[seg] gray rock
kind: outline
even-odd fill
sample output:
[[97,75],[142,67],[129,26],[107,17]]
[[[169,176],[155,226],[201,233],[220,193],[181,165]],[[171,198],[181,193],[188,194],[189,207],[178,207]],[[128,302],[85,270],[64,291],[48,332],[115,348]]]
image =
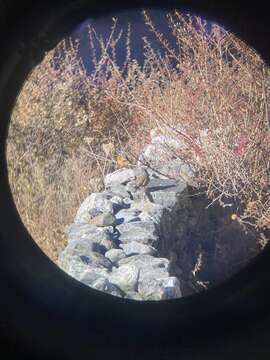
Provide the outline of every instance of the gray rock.
[[139,209],[141,212],[139,216],[142,222],[152,222],[156,224],[159,224],[164,216],[165,212],[165,209],[161,205],[150,202],[140,201],[142,202],[134,202],[134,203],[131,209]]
[[123,243],[127,243],[132,241],[136,241],[145,244],[154,246],[157,242],[158,240],[158,236],[156,232],[156,228],[154,223],[152,222],[143,222],[137,221],[139,222],[124,223],[117,226],[117,228],[119,232],[119,241]]
[[168,259],[164,258],[158,258],[148,255],[136,255],[125,258],[119,261],[119,266],[128,265],[133,265],[140,270],[139,281],[147,281],[151,279],[170,277],[169,276],[170,263]]
[[115,216],[118,221],[118,224],[120,224],[124,222],[127,223],[136,221],[140,221],[140,220],[139,216],[140,212],[139,210],[127,209],[123,209],[119,211]]
[[80,281],[83,273],[89,268],[81,259],[79,256],[75,255],[68,254],[62,258],[58,259],[58,264],[60,268],[66,272],[72,277]]
[[141,187],[143,188],[138,188],[136,192],[133,195],[133,200],[136,202],[149,202],[148,194],[146,193],[145,188],[146,187]]
[[164,268],[159,268],[157,269],[150,266],[144,266],[140,272],[139,283],[143,282],[147,282],[153,280],[153,279],[157,279],[166,278],[170,276],[170,272]]
[[69,227],[67,231],[68,239],[69,242],[75,240],[82,240],[80,239],[90,240],[96,243],[100,243],[105,240],[111,240],[113,232],[113,227],[107,227],[99,228],[92,224],[80,224],[76,223],[78,224],[73,224]]
[[111,249],[115,248],[115,245],[111,239],[110,241],[110,237],[113,236],[112,233],[107,234],[105,233],[97,233],[88,238],[75,238],[70,240],[67,246],[64,251],[68,251],[70,253],[77,254],[79,255],[83,254],[87,255],[90,251],[98,252],[102,254]]
[[170,178],[176,179],[179,181],[185,182],[192,186],[196,185],[196,183],[194,179],[195,175],[195,173],[191,166],[188,164],[179,159],[175,159],[170,161],[166,164],[161,167],[160,170],[161,173]]
[[67,255],[67,254],[72,255],[77,255],[79,256],[85,254],[87,255],[88,254],[95,250],[95,246],[93,242],[93,241],[85,239],[77,239],[79,240],[74,240],[69,242],[65,249],[60,253],[59,258],[60,259]]
[[119,208],[123,206],[123,196],[120,196],[120,194],[117,195],[112,193],[112,195],[111,202],[112,202],[117,205],[119,206]]
[[115,248],[115,244],[110,240],[105,239],[97,243],[93,243],[97,245],[96,246],[94,251],[101,253],[101,254],[105,254],[106,252]]
[[105,253],[105,257],[109,259],[113,264],[117,264],[120,260],[126,257],[126,256],[123,250],[119,249],[111,249]]
[[109,200],[113,197],[105,192],[103,193],[93,193],[85,199],[78,210],[74,220],[75,223],[84,223],[89,221],[89,217],[91,218],[92,216],[91,211],[95,213],[96,215],[101,212],[112,212],[113,214],[113,203]]
[[101,268],[89,268],[89,267],[83,271],[80,278],[80,281],[86,285],[91,286],[97,280],[101,278],[108,278],[109,276],[109,272],[107,269]]
[[116,183],[111,186],[108,187],[108,191],[109,190],[114,194],[117,196],[121,196],[123,199],[126,198],[130,199],[130,194],[128,190],[127,189],[128,184],[126,186],[119,183]]
[[149,164],[151,168],[159,169],[165,164],[171,161],[174,155],[176,155],[178,150],[184,148],[185,144],[175,137],[161,134],[162,132],[157,133],[151,138],[151,143],[146,146],[143,151],[139,157],[138,164]]
[[129,198],[125,197],[123,200],[123,202],[126,208],[129,208],[132,203],[132,200]]
[[139,271],[137,267],[131,264],[126,264],[124,265],[123,265],[118,268],[113,268],[113,270],[110,276],[110,282],[117,286],[122,290],[125,292],[132,291],[136,291],[138,283],[139,273]]
[[132,181],[131,180],[128,184],[127,182],[126,189],[129,193],[133,194],[135,193],[137,189],[135,184],[135,180]]
[[154,203],[158,204],[166,208],[175,209],[179,207],[180,200],[182,200],[188,195],[187,184],[182,182],[177,182],[173,180],[159,179],[153,179],[148,183],[147,191],[150,195],[150,196]]
[[171,157],[170,149],[165,146],[160,146],[160,144],[153,144],[151,143],[145,147],[143,153],[139,156],[138,163],[140,165],[148,165],[152,168],[154,169],[158,169],[168,161],[172,158]]
[[135,292],[129,291],[131,292],[127,292],[125,296],[126,299],[129,299],[141,301],[143,300],[142,296],[137,292]]
[[169,277],[167,278],[157,279],[147,280],[149,281],[140,282],[138,286],[138,291],[141,296],[144,300],[163,300],[174,299],[182,297],[182,294],[180,288],[180,284],[179,280],[175,277]]
[[121,297],[121,298],[125,297],[125,293],[118,287],[110,282],[107,278],[99,277],[101,278],[96,279],[91,285],[92,288],[96,288],[95,289],[114,296]]
[[157,255],[157,251],[154,247],[143,244],[133,241],[132,242],[124,244],[120,244],[120,247],[123,249],[126,256],[139,255],[137,254],[146,255],[153,255],[153,256]]
[[81,255],[80,257],[83,262],[87,265],[91,267],[100,268],[106,268],[110,270],[111,270],[112,266],[112,263],[103,255],[99,253],[95,252],[92,252],[86,255]]
[[94,225],[98,227],[103,227],[114,226],[116,222],[116,218],[112,213],[108,212],[104,213],[103,213],[96,216],[90,220],[89,219],[89,223]]
[[130,181],[134,180],[135,177],[132,169],[124,168],[120,168],[122,169],[117,170],[114,172],[105,176],[104,182],[106,189],[108,188],[112,188],[116,186],[116,184],[125,184],[129,182]]

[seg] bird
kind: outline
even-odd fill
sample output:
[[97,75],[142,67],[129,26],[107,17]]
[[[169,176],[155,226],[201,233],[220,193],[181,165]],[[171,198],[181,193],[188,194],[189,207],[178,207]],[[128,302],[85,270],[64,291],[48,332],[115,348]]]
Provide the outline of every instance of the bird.
[[91,219],[89,220],[89,224],[95,225],[95,226],[99,227],[103,227],[114,226],[116,221],[116,219],[115,215],[111,212],[107,212],[105,213],[101,213],[95,216]]
[[116,161],[118,169],[125,168],[123,167],[127,167],[130,165],[130,161],[127,158],[127,157],[121,154],[119,154],[116,159]]
[[138,188],[145,188],[148,184],[150,180],[149,175],[147,171],[147,170],[142,167],[136,167],[134,168],[135,182],[135,186]]

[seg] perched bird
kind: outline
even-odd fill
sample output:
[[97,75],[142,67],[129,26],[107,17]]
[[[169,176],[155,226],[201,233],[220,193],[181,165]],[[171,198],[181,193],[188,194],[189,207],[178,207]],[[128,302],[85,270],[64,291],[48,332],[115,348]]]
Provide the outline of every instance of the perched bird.
[[90,218],[89,223],[98,227],[101,227],[114,226],[116,222],[116,218],[113,213],[109,212],[105,212],[107,213],[102,213],[95,216],[91,219]]
[[130,161],[123,155],[121,154],[117,156],[116,160],[117,166],[119,169],[121,168],[128,167],[130,165]]
[[147,170],[142,167],[135,167],[134,170],[135,180],[135,184],[137,188],[144,188],[148,185],[150,178],[149,180],[149,175],[147,171]]

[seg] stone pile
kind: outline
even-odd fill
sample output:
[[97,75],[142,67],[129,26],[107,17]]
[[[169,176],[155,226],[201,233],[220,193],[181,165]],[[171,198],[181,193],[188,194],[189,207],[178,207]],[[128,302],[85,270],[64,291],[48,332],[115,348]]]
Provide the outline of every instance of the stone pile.
[[[178,298],[182,296],[180,280],[171,274],[173,265],[171,260],[166,256],[174,240],[172,222],[176,212],[182,211],[182,220],[185,221],[184,210],[187,199],[187,185],[183,182],[178,182],[159,175],[147,169],[148,177],[146,186],[139,188],[137,174],[145,173],[140,159],[136,168],[123,168],[107,175],[104,180],[105,190],[99,193],[93,193],[83,202],[78,210],[73,223],[67,230],[68,244],[59,257],[58,262],[59,266],[74,278],[95,289],[120,297],[138,300],[160,300]],[[151,152],[147,147],[144,151],[147,159],[151,160]]]
[[[104,180],[105,191],[93,193],[85,199],[78,210],[73,223],[67,230],[68,245],[59,256],[58,265],[71,276],[92,288],[119,297],[136,300],[162,300],[178,298],[188,295],[220,282],[239,270],[250,256],[250,249],[254,247],[254,238],[243,237],[241,229],[235,224],[230,222],[231,210],[212,207],[205,211],[208,201],[205,197],[194,196],[193,182],[194,176],[192,169],[169,154],[181,146],[173,137],[152,131],[152,140],[142,152],[136,167],[123,168],[107,175]],[[172,180],[176,175],[181,181]]]

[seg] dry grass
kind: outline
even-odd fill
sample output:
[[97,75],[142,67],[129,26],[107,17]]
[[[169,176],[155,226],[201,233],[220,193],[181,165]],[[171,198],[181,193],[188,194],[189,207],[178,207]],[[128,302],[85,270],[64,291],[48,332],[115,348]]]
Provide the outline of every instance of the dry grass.
[[89,76],[77,55],[79,44],[65,40],[54,50],[46,54],[42,63],[33,70],[23,87],[13,113],[8,143],[9,178],[16,204],[23,220],[33,237],[44,251],[54,260],[65,244],[64,228],[71,223],[79,205],[90,192],[101,190],[104,175],[120,166],[121,156],[127,157],[131,163],[135,163],[142,148],[149,140],[149,131],[154,128],[164,129],[183,144],[182,150],[172,154],[194,167],[199,188],[204,190],[209,198],[209,204],[219,201],[222,206],[232,206],[235,211],[235,219],[246,226],[255,226],[262,234],[263,243],[267,243],[267,232],[270,226],[269,173],[270,168],[269,155],[270,150],[268,105],[269,91],[269,70],[258,54],[237,38],[217,25],[208,24],[198,17],[193,17],[176,12],[168,15],[168,23],[178,47],[172,48],[164,36],[158,32],[148,15],[144,13],[146,25],[156,36],[165,54],[160,57],[145,37],[145,61],[142,67],[132,58],[130,43],[130,28],[126,37],[126,63],[120,68],[116,63],[117,44],[123,33],[116,32],[116,20],[112,21],[111,35],[106,41],[97,35],[94,29],[89,27],[89,40],[92,52],[91,57],[95,70]]

